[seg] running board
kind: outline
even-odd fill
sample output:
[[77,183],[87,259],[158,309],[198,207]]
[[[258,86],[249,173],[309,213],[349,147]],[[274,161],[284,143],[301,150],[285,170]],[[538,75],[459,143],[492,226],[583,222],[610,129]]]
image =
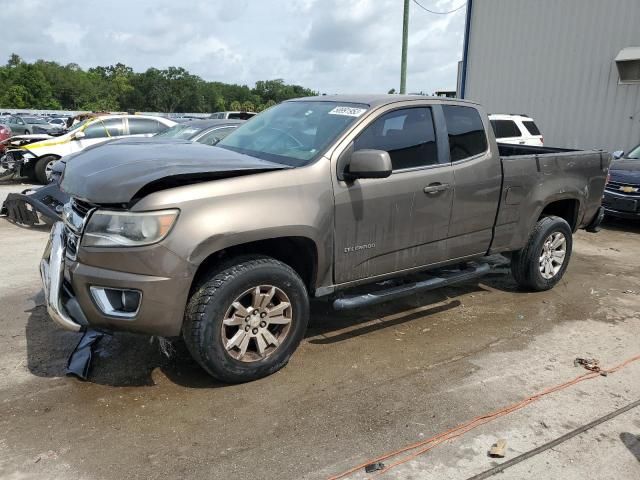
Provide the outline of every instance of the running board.
[[487,263],[480,264],[475,264],[470,267],[463,270],[453,271],[445,271],[434,273],[430,278],[413,283],[396,286],[386,289],[360,295],[346,295],[337,299],[332,303],[335,310],[344,310],[373,305],[386,302],[409,295],[455,284],[474,279],[483,276],[491,271],[491,266]]

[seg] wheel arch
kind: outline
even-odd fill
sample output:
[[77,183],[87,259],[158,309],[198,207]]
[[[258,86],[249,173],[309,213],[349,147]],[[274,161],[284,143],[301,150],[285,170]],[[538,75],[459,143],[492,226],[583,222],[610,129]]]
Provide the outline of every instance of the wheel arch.
[[278,260],[290,266],[302,279],[310,295],[314,293],[317,284],[318,262],[318,249],[316,244],[312,239],[302,236],[283,236],[263,239],[230,245],[220,250],[205,255],[199,264],[192,281],[191,291],[195,290],[209,274],[213,270],[236,257],[265,256]]
[[536,219],[536,223],[541,218],[547,216],[556,216],[564,219],[569,225],[573,233],[577,230],[581,208],[581,203],[579,199],[574,197],[561,197],[559,198],[555,198],[547,202],[542,208]]

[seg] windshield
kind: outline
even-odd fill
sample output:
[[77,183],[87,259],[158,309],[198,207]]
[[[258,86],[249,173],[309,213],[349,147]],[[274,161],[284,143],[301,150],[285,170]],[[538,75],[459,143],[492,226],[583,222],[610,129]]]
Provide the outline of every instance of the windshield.
[[23,120],[28,123],[31,124],[47,124],[47,122],[43,119],[32,117],[23,117]]
[[277,105],[258,115],[237,129],[216,145],[218,146],[266,160],[293,166],[302,166],[310,163],[342,132],[367,110],[369,106],[364,104],[324,101],[292,101]]
[[157,137],[171,138],[184,139],[189,139],[202,130],[203,129],[187,124],[177,124],[155,135]]
[[640,144],[630,151],[630,152],[626,157],[626,158],[635,159],[640,159]]

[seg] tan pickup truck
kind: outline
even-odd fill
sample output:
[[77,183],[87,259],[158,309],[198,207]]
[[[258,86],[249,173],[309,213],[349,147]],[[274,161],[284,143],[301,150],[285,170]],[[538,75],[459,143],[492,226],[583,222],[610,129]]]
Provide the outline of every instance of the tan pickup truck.
[[525,290],[551,289],[565,273],[572,252],[572,233],[581,228],[596,230],[602,215],[601,200],[611,157],[608,153],[496,144],[488,118],[479,104],[418,96],[378,96],[325,96],[287,101],[259,114],[213,147],[184,141],[144,139],[117,139],[74,156],[66,168],[61,187],[73,197],[64,210],[64,221],[55,224],[40,267],[50,316],[63,327],[76,331],[87,328],[184,337],[193,357],[212,375],[226,382],[242,382],[266,376],[285,365],[305,334],[311,297],[329,297],[336,309],[358,308],[480,276],[491,269],[482,257],[501,252],[511,257],[513,277]]

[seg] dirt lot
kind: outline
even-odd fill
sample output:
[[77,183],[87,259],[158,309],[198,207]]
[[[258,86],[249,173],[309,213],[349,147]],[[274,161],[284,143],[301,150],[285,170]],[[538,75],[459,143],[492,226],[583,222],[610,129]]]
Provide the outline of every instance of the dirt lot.
[[[332,312],[324,302],[314,304],[309,334],[287,367],[273,376],[250,384],[229,386],[216,383],[191,361],[180,344],[172,358],[165,358],[148,338],[119,334],[101,343],[89,382],[62,376],[66,360],[79,336],[56,328],[45,313],[37,266],[48,232],[21,228],[0,219],[0,479],[151,479],[160,478],[225,479],[234,478],[273,479],[328,478],[366,460],[421,440],[584,373],[572,363],[576,357],[595,357],[608,367],[640,353],[640,224],[608,223],[600,234],[578,233],[571,264],[563,282],[550,292],[532,294],[517,291],[508,273],[499,271],[483,280],[348,314]],[[640,398],[640,361],[606,377],[599,376],[543,398],[521,410],[484,425],[392,469],[379,478],[434,479],[466,479],[570,432]],[[640,478],[640,408],[635,408],[507,469],[499,478],[634,479]],[[486,452],[499,437],[508,440],[505,460],[489,458]],[[26,188],[15,184],[0,187],[0,200],[9,192]],[[362,469],[351,476],[365,479]]]

